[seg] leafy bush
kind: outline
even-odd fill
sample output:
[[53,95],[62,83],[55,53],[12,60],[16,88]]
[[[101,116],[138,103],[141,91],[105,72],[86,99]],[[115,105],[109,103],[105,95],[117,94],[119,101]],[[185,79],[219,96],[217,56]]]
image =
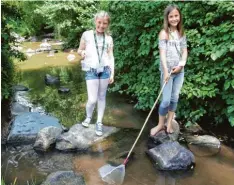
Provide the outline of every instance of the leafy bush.
[[10,23],[12,23],[12,19],[13,20],[19,19],[17,18],[21,16],[16,6],[15,5],[8,2],[1,2],[2,7],[1,5],[2,10],[1,15],[2,19],[1,20],[1,40],[2,44],[1,49],[1,94],[2,98],[8,99],[12,94],[12,88],[14,76],[14,68],[13,59],[16,58],[22,60],[26,59],[25,58],[25,57],[22,53],[17,51],[18,50],[13,49],[16,43],[15,39],[11,34],[14,30],[14,26]]
[[54,28],[56,34],[59,39],[64,38],[65,38],[66,42],[64,46],[64,48],[77,48],[79,45],[79,39],[81,36],[82,32],[88,29],[92,28],[93,20],[94,13],[96,12],[96,6],[99,2],[91,1],[79,1],[45,1],[43,5],[38,7],[35,11],[35,13],[39,14],[40,16],[44,17],[48,25]]
[[[231,125],[234,126],[234,74],[233,55],[234,47],[233,43],[234,35],[234,26],[233,22],[234,2],[203,2],[175,2],[181,8],[184,19],[184,25],[188,42],[189,55],[185,71],[185,81],[181,93],[180,101],[177,112],[179,117],[188,121],[195,122],[200,120],[205,115],[214,119],[215,123],[220,123],[228,119]],[[131,95],[136,101],[135,107],[143,110],[151,108],[158,94],[160,86],[159,77],[159,69],[158,34],[162,28],[163,22],[163,12],[165,8],[169,3],[167,2],[109,2],[109,9],[112,19],[112,28],[115,48],[116,70],[116,83],[112,90]]]

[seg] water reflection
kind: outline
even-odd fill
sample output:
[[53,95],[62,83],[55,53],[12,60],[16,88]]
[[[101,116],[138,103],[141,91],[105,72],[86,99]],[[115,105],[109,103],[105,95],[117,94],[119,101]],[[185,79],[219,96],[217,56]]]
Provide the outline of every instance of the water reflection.
[[160,175],[159,176],[159,177],[156,182],[155,185],[175,185],[176,183],[176,182],[175,178],[172,177],[168,175],[164,174]]
[[[84,174],[87,185],[104,185],[98,174],[98,169],[107,163],[109,159],[124,151],[128,151],[131,147],[139,131],[140,130],[124,129],[120,132],[115,134],[102,142],[95,145],[89,152],[84,154],[74,153],[63,153],[56,151],[49,152],[43,155],[36,154],[33,149],[27,148],[23,150],[19,148],[11,149],[2,148],[2,175],[6,180],[7,185],[12,183],[17,176],[18,185],[24,185],[32,179],[36,179],[35,185],[38,185],[52,172],[60,170],[73,170]],[[19,81],[31,89],[30,94],[30,98],[34,104],[38,102],[42,105],[45,110],[53,114],[60,119],[62,123],[70,126],[83,119],[84,114],[85,104],[87,99],[83,73],[80,71],[80,67],[78,62],[79,58],[75,52],[76,58],[74,63],[66,61],[68,53],[59,52],[52,57],[47,57],[48,53],[40,53],[22,63],[18,64],[19,70]],[[233,150],[223,145],[220,151],[209,150],[195,146],[189,147],[196,156],[196,166],[194,171],[176,173],[162,172],[155,169],[153,164],[148,158],[145,153],[147,149],[146,144],[149,129],[146,129],[143,134],[134,150],[135,154],[135,158],[127,165],[126,170],[124,185],[202,185],[232,185],[234,181],[234,154]],[[132,105],[127,103],[126,99],[122,96],[109,93],[107,97],[107,106],[104,119],[104,123],[108,125],[114,125],[125,128],[140,128],[146,117],[146,115],[135,110]],[[47,73],[52,75],[59,76],[62,84],[72,90],[69,95],[59,95],[57,87],[45,86],[44,77]],[[26,48],[37,49],[40,43],[25,43]],[[19,99],[24,102],[29,100],[20,95]],[[50,44],[54,47],[57,45]]]

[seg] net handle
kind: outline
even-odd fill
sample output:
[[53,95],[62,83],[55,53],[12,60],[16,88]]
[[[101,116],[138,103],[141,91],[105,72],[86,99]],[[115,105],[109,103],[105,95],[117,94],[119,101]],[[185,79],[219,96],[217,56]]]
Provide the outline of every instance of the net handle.
[[[128,161],[128,159],[132,152],[135,146],[143,131],[145,127],[146,123],[147,123],[150,116],[158,101],[167,82],[168,81],[165,81],[162,87],[156,100],[152,108],[151,109],[151,110],[148,115],[141,129],[139,134],[138,135],[138,136],[135,141],[130,150],[125,160],[124,161],[124,166]],[[172,69],[169,74],[169,78],[170,78],[172,71]]]

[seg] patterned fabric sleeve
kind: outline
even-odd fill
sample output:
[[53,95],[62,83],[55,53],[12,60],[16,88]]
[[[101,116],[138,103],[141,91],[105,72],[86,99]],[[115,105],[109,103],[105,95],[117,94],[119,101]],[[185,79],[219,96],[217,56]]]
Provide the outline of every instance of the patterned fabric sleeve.
[[161,40],[159,40],[159,49],[166,49],[167,47],[167,40],[165,39]]
[[181,49],[187,48],[187,40],[185,36],[184,35],[181,39],[181,44],[180,42],[181,46]]

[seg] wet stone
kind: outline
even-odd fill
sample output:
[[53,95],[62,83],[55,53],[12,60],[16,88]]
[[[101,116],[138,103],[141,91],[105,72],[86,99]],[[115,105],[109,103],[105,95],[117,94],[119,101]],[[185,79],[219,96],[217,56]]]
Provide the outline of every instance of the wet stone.
[[70,92],[70,89],[65,87],[61,87],[58,89],[58,93],[62,94],[66,94]]
[[20,104],[16,102],[12,104],[11,111],[12,115],[16,116],[19,115],[20,115],[26,112],[30,112],[31,108],[27,106]]
[[184,128],[186,133],[196,134],[200,133],[204,133],[204,132],[200,126],[201,125],[196,124],[198,123],[194,123],[190,125],[189,126]]
[[82,175],[76,173],[72,171],[57,171],[59,172],[55,172],[49,175],[44,183],[40,184],[43,185],[65,185],[63,184],[70,185],[84,185],[86,184]]
[[[49,126],[53,126],[62,129],[62,127],[57,118],[51,116],[43,115],[39,114],[41,113],[32,112],[30,113],[25,113],[21,115],[15,117],[15,119],[12,124],[9,135],[7,141],[8,144],[14,144],[18,145],[25,144],[34,143],[36,139],[38,133],[41,129]],[[45,124],[40,124],[40,123],[44,123]]]
[[48,85],[56,85],[60,83],[59,77],[55,77],[48,74],[47,75],[46,73],[45,77],[44,81],[45,79],[45,84]]
[[48,126],[50,127],[46,127],[40,130],[37,136],[37,137],[36,141],[34,145],[34,149],[38,151],[43,151],[43,152],[48,150],[52,144],[54,144],[58,136],[62,133],[62,130],[63,129],[52,126]]
[[21,85],[17,85],[13,86],[13,89],[16,91],[27,91],[30,89],[28,87]]
[[221,144],[219,140],[215,137],[207,135],[198,136],[186,135],[185,134],[185,138],[188,143],[191,144],[203,146],[209,147],[220,148]]
[[95,130],[95,124],[90,124],[89,128],[85,128],[80,124],[76,124],[72,126],[69,131],[59,136],[56,142],[56,149],[64,151],[68,151],[79,150],[79,151],[86,150],[94,144],[101,141],[105,138],[114,133],[120,130],[114,127],[104,126],[103,124],[103,136],[100,137],[96,135]]
[[195,164],[195,158],[192,152],[182,146],[177,142],[168,142],[159,145],[151,149],[146,152],[151,160],[152,160],[155,166],[160,170],[184,170],[193,169],[193,168]]

